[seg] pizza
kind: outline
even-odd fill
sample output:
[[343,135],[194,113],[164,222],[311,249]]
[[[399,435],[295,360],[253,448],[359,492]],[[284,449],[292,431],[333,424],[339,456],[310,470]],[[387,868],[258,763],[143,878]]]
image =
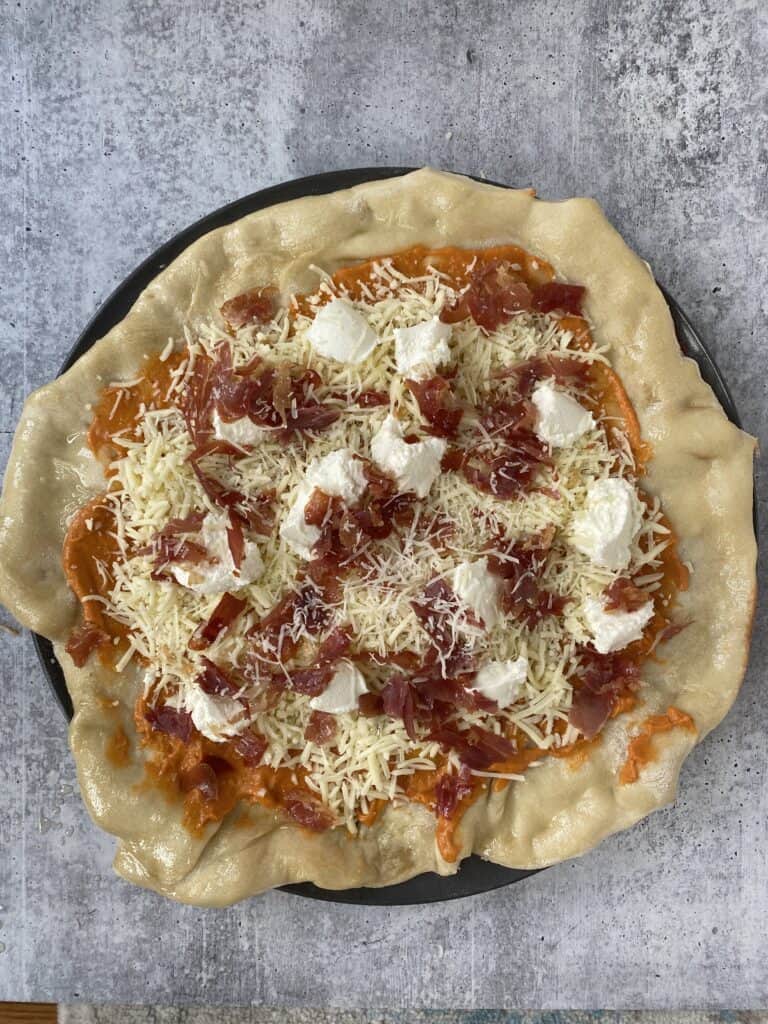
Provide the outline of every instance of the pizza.
[[730,423],[694,363],[680,353],[667,307],[648,267],[630,251],[592,201],[543,202],[533,195],[427,170],[263,210],[202,237],[155,279],[124,320],[61,377],[29,398],[16,436],[2,498],[0,594],[20,622],[53,640],[75,707],[70,739],[83,795],[94,821],[120,838],[115,867],[122,877],[187,903],[222,906],[280,884],[307,880],[330,889],[393,884],[423,872],[453,873],[471,853],[512,868],[537,868],[578,854],[672,800],[684,756],[727,713],[744,674],[755,594],[752,476],[754,440]]

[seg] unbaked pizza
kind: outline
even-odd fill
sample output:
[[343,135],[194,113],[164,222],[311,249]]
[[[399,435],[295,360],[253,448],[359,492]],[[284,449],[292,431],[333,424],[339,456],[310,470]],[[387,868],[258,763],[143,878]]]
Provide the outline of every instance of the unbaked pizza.
[[390,884],[427,870],[450,874],[473,852],[502,865],[534,868],[577,854],[671,799],[682,758],[728,709],[744,671],[755,589],[755,549],[751,521],[753,440],[730,424],[694,365],[680,354],[666,305],[649,272],[587,199],[553,203],[429,170],[255,213],[196,242],[147,289],[127,318],[61,378],[29,399],[7,474],[0,541],[3,599],[23,622],[53,639],[76,707],[70,735],[84,795],[95,820],[121,838],[115,867],[124,877],[187,902],[222,905],[284,882],[308,880],[329,888]]

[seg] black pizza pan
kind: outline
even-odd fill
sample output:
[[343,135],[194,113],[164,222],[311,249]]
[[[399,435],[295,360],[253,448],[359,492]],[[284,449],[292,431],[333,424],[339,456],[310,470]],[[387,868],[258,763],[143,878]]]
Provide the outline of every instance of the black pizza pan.
[[[322,195],[370,181],[403,175],[415,169],[407,167],[373,167],[333,171],[292,180],[253,193],[226,205],[179,232],[150,256],[120,284],[97,311],[72,348],[60,370],[60,375],[126,316],[141,293],[159,273],[194,242],[208,232],[231,223],[249,214],[276,204],[308,196]],[[487,892],[523,879],[536,872],[504,868],[473,856],[464,861],[455,875],[443,877],[430,872],[399,884],[380,888],[361,888],[338,891],[322,889],[309,883],[285,886],[282,891],[308,898],[351,904],[379,906],[411,905],[445,901]],[[712,388],[731,421],[741,427],[739,415],[721,372],[688,318],[671,295],[662,288],[671,312],[681,350],[698,363],[703,378]],[[33,641],[52,692],[68,719],[72,718],[73,708],[62,671],[48,639],[33,633]]]

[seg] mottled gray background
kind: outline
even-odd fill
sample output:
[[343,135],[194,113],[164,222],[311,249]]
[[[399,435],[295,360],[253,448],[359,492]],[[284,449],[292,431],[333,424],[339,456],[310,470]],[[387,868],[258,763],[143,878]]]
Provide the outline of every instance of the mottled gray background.
[[[7,0],[0,4],[0,265],[1,423],[5,452],[26,393],[49,379],[93,310],[135,264],[181,227],[230,199],[293,176],[345,166],[429,163],[537,188],[543,196],[594,195],[681,302],[716,354],[752,432],[766,437],[766,68],[768,33],[765,3],[710,0],[548,3],[438,2],[128,2]],[[118,881],[111,872],[112,841],[91,827],[76,792],[63,721],[48,695],[28,637],[1,637],[3,712],[0,716],[0,998],[392,1007],[757,1007],[768,1004],[766,818],[766,621],[758,616],[750,672],[736,709],[685,765],[678,804],[577,862],[564,864],[496,894],[434,907],[382,910],[317,904],[277,893],[222,912],[176,906]]]
[[89,1004],[71,1004],[58,1007],[58,1024],[768,1024],[768,1012],[762,1011],[526,1011],[483,1009],[473,1011],[428,1009],[383,1011],[307,1009],[232,1008],[96,1006]]

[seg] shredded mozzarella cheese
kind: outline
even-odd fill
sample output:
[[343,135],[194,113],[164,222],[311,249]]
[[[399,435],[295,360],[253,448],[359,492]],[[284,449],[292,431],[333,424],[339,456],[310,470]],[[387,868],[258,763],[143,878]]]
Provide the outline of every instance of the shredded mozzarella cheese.
[[[568,541],[568,526],[584,506],[591,482],[619,476],[634,482],[635,468],[628,445],[610,446],[603,424],[596,422],[571,444],[557,448],[537,487],[518,501],[503,501],[477,491],[458,472],[440,474],[407,528],[369,546],[367,572],[349,575],[332,616],[373,652],[428,652],[429,640],[411,605],[434,576],[450,578],[457,565],[475,559],[500,532],[512,538],[536,534],[553,524],[557,531],[541,582],[550,592],[570,598],[563,617],[546,617],[532,630],[503,614],[489,630],[468,628],[458,613],[453,628],[461,648],[486,660],[505,662],[525,658],[529,667],[514,704],[497,713],[461,712],[465,724],[477,723],[500,734],[515,727],[543,751],[566,741],[556,728],[567,722],[572,693],[569,677],[578,660],[577,645],[589,641],[580,610],[616,577],[616,572],[595,564]],[[184,340],[169,340],[163,355],[183,346],[185,356],[173,373],[166,400],[177,401],[202,353],[212,358],[221,341],[230,343],[236,369],[258,356],[273,362],[288,361],[318,370],[323,382],[313,396],[344,411],[327,431],[283,445],[268,436],[239,460],[210,457],[218,479],[247,495],[273,486],[280,511],[271,537],[258,539],[265,566],[257,579],[238,590],[250,609],[203,654],[222,666],[239,660],[247,649],[246,631],[281,598],[303,562],[278,532],[301,484],[308,464],[343,448],[369,458],[371,440],[392,412],[405,432],[421,432],[421,414],[395,365],[395,332],[438,316],[458,296],[437,270],[408,281],[383,259],[363,300],[351,303],[379,339],[368,356],[355,364],[321,357],[308,340],[312,319],[293,301],[267,325],[245,325],[232,336],[215,320],[185,330]],[[117,670],[138,654],[148,665],[146,693],[191,710],[195,706],[202,656],[188,647],[193,632],[208,618],[220,597],[182,587],[171,579],[151,579],[152,557],[140,553],[171,518],[185,517],[194,511],[217,512],[187,461],[194,447],[180,412],[172,406],[145,409],[136,432],[113,439],[121,454],[113,463],[108,501],[114,513],[120,559],[110,570],[112,586],[104,605],[109,614],[128,628],[131,641]],[[306,769],[306,782],[352,831],[375,800],[403,800],[403,781],[416,772],[436,769],[439,745],[409,740],[402,722],[350,713],[337,714],[337,735],[330,747],[305,741],[304,734],[312,711],[308,697],[288,691],[272,711],[238,715],[218,731],[231,736],[253,724],[267,739],[265,765]],[[451,354],[457,368],[453,394],[468,407],[483,409],[498,371],[543,354],[567,354],[586,361],[605,359],[602,351],[572,349],[573,336],[549,316],[519,314],[488,336],[469,320],[453,325]],[[651,597],[660,584],[661,555],[669,539],[657,501],[644,507],[642,524],[631,545],[630,572]],[[352,300],[325,277],[308,303],[313,310],[334,296]],[[368,389],[387,392],[390,407],[360,408],[355,396]],[[445,549],[431,543],[429,526],[448,520],[453,532]],[[462,421],[458,445],[475,436],[477,417],[469,412]],[[365,674],[370,687],[384,679],[384,670],[375,667]],[[509,773],[475,772],[482,777],[521,778]]]

